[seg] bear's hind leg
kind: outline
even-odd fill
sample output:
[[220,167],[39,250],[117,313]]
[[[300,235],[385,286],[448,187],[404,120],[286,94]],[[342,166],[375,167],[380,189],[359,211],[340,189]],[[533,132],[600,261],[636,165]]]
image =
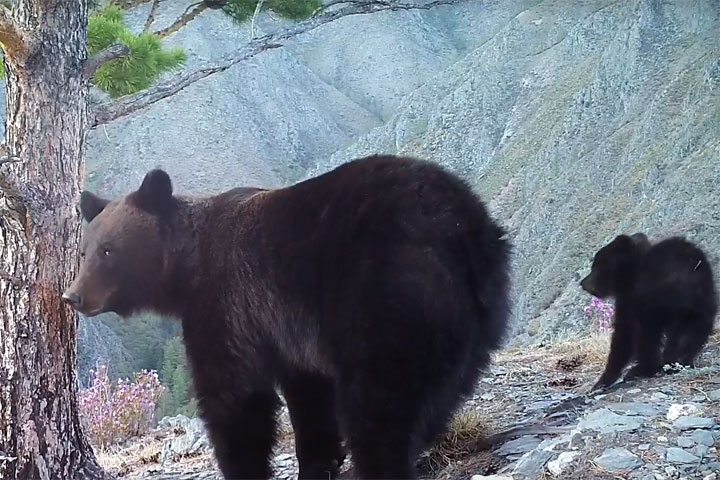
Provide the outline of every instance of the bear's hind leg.
[[364,480],[375,479],[415,479],[414,458],[413,444],[419,443],[414,439],[414,431],[416,427],[416,412],[412,402],[417,401],[402,395],[402,384],[398,384],[396,389],[368,380],[359,379],[349,388],[343,388],[340,403],[343,414],[343,420],[355,466],[360,478]]
[[346,456],[342,446],[336,414],[334,387],[332,380],[318,374],[293,372],[287,374],[281,383],[285,398],[287,402],[295,436],[296,453],[299,464],[299,480],[334,479]]
[[713,327],[713,318],[709,318],[702,322],[687,322],[685,329],[679,338],[679,356],[678,361],[681,365],[694,366],[697,357],[704,347],[709,337],[712,333]]
[[677,323],[673,323],[666,331],[666,336],[662,359],[663,365],[672,364],[676,363],[680,361],[679,357],[680,355],[679,350],[680,330]]
[[203,408],[205,421],[210,438],[213,444],[219,468],[225,479],[231,480],[250,479],[269,479],[271,474],[269,459],[276,439],[276,415],[280,402],[274,390],[250,393],[239,402],[213,409]]

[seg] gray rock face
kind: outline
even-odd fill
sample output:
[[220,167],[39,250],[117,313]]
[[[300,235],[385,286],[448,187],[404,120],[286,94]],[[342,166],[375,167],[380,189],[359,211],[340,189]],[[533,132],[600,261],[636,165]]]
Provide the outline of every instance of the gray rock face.
[[700,445],[709,446],[707,447],[713,446],[715,442],[713,434],[709,431],[705,430],[695,430],[692,435],[692,440]]
[[539,474],[552,456],[552,452],[541,450],[532,450],[524,455],[518,462],[512,472],[513,478],[530,479],[537,478]]
[[631,431],[638,429],[642,424],[642,418],[635,415],[619,415],[605,408],[594,411],[578,423],[578,428],[582,430],[595,430],[604,433]]
[[705,428],[711,428],[716,424],[712,418],[704,417],[688,416],[684,416],[677,419],[673,424],[674,427],[680,430],[700,429]]
[[113,330],[104,323],[101,318],[94,318],[88,319],[81,316],[79,320],[78,331],[78,351],[77,355],[78,361],[78,380],[81,388],[90,387],[90,370],[95,368],[99,365],[111,365],[111,375],[123,365],[129,364],[130,359],[120,340]]
[[607,449],[598,457],[594,461],[602,468],[608,471],[613,472],[636,468],[643,464],[642,460],[625,448],[613,448]]
[[624,231],[645,230],[651,237],[682,233],[703,245],[715,260],[720,244],[715,212],[720,211],[720,196],[700,194],[720,189],[720,135],[716,127],[720,110],[720,64],[719,57],[720,3],[710,0],[688,2],[676,0],[660,4],[640,0],[608,2],[538,2],[527,6],[482,44],[433,80],[405,97],[391,120],[317,167],[320,172],[356,156],[382,151],[431,157],[467,178],[490,204],[493,212],[505,223],[517,248],[515,259],[515,343],[543,341],[569,331],[585,330],[587,323],[581,307],[590,299],[578,286],[578,276],[589,268],[594,251],[615,235]]
[[678,447],[669,447],[666,451],[666,461],[670,463],[677,464],[685,464],[694,463],[698,462],[699,458],[683,449]]
[[[590,298],[578,287],[577,276],[588,268],[594,251],[620,231],[643,230],[654,236],[682,233],[704,246],[715,264],[720,247],[718,223],[720,176],[720,39],[720,4],[715,0],[649,2],[645,0],[576,2],[470,0],[459,7],[445,7],[426,12],[396,12],[344,19],[197,83],[143,111],[94,130],[87,137],[87,187],[109,196],[135,189],[146,171],[160,165],[172,174],[178,193],[214,193],[238,185],[281,186],[326,170],[357,156],[380,152],[410,154],[436,160],[466,178],[489,203],[493,214],[505,224],[515,245],[513,309],[516,332],[509,337],[513,343],[538,342],[588,328],[582,307]],[[188,69],[225,55],[249,38],[248,27],[239,28],[219,12],[212,10],[166,40],[168,45],[183,45],[189,54]],[[155,28],[166,26],[194,1],[161,2]],[[137,28],[147,16],[147,4],[128,13],[129,23]],[[264,16],[258,27],[263,33],[282,23]]]
[[159,427],[169,427],[182,429],[185,432],[178,436],[166,439],[163,444],[161,455],[161,463],[165,463],[169,461],[173,461],[183,456],[210,450],[210,443],[203,424],[199,418],[194,418],[190,419],[182,415],[174,417],[166,417],[159,422]]

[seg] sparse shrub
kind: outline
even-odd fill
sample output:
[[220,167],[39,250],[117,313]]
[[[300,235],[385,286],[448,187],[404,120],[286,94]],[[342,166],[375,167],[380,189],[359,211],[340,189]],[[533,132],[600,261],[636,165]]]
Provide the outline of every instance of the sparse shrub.
[[609,334],[613,328],[613,320],[615,313],[615,308],[613,304],[602,300],[596,297],[592,297],[590,304],[585,307],[584,310],[585,314],[592,319],[594,331],[604,334]]
[[107,366],[101,366],[92,372],[92,386],[80,393],[80,415],[85,429],[94,445],[104,447],[147,432],[153,424],[156,403],[164,389],[159,380],[157,372],[144,370],[135,374],[132,383],[129,379],[119,380],[114,386],[109,378]]

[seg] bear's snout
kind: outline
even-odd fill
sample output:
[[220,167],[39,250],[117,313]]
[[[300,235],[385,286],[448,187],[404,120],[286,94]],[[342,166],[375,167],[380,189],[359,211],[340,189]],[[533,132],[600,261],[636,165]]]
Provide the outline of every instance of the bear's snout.
[[596,293],[596,287],[593,281],[592,274],[592,273],[585,277],[580,281],[580,285],[582,289],[591,294],[597,296]]
[[78,309],[82,307],[82,297],[77,293],[71,291],[67,291],[62,294],[62,300],[67,304],[71,306],[75,309]]

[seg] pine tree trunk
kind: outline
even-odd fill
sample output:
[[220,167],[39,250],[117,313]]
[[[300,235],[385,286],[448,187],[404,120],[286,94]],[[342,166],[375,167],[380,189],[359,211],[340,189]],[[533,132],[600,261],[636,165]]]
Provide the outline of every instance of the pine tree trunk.
[[16,2],[14,18],[24,32],[30,33],[27,48],[12,48],[4,43],[7,79],[7,113],[6,150],[18,157],[19,162],[0,166],[0,451],[0,479],[75,479],[108,478],[98,466],[81,427],[78,414],[76,369],[76,315],[61,302],[61,292],[71,281],[76,270],[80,223],[77,206],[83,170],[84,136],[87,120],[87,84],[81,69],[86,58],[87,0],[21,0]]

